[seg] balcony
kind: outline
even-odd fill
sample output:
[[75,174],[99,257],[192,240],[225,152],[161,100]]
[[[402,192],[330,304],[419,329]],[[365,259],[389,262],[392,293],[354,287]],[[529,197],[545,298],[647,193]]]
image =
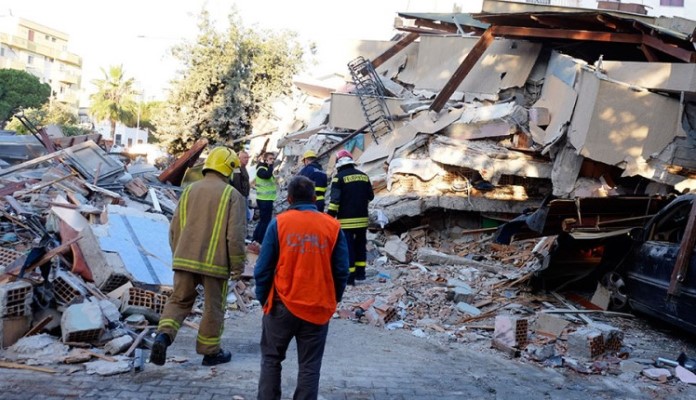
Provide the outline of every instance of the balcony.
[[61,72],[58,76],[58,81],[76,85],[80,86],[79,85],[81,80],[81,76],[77,74],[74,74],[65,72]]
[[81,67],[82,65],[82,59],[75,54],[60,50],[60,49],[28,41],[27,39],[12,35],[4,34],[0,33],[0,42],[5,43],[9,46],[21,49],[30,52],[48,57],[69,64]]

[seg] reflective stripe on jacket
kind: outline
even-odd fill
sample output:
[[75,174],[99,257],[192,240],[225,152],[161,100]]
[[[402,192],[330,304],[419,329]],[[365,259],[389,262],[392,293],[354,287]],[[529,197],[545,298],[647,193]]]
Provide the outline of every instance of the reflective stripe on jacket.
[[170,244],[173,255],[173,269],[193,272],[220,278],[237,278],[243,271],[245,256],[246,216],[246,203],[240,193],[232,188],[222,176],[213,172],[208,172],[203,179],[192,184],[186,188],[181,196],[170,225]]
[[321,168],[321,166],[316,160],[311,163],[303,167],[297,175],[305,176],[312,180],[315,185],[315,190],[316,200],[320,201],[325,199],[325,193],[327,188],[328,182],[328,178],[325,172]]
[[[275,179],[272,175],[272,169],[268,165],[264,164],[260,164],[257,170],[256,183],[256,195],[257,200],[274,201],[276,198],[276,186]],[[268,178],[262,178],[261,175],[268,175]]]
[[331,182],[331,186],[330,203],[328,209],[328,213],[338,219],[343,229],[367,228],[369,224],[368,204],[374,197],[374,193],[368,176],[351,164],[339,168],[338,172]]

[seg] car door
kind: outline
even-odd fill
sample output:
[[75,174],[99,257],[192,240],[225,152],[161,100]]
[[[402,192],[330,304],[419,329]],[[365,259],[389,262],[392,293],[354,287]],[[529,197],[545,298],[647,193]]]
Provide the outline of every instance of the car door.
[[645,226],[644,241],[635,245],[630,256],[626,272],[628,297],[632,308],[691,331],[696,331],[696,262],[696,251],[692,246],[690,261],[686,276],[677,293],[673,296],[667,295],[672,275],[689,219],[696,217],[691,214],[692,208],[693,196],[673,201]]

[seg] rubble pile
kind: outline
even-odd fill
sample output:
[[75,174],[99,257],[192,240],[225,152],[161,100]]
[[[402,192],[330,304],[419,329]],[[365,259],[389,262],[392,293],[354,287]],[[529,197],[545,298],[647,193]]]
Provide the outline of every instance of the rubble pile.
[[[143,357],[140,349],[150,347],[152,335],[172,287],[171,252],[168,242],[169,221],[176,206],[181,188],[158,178],[183,175],[180,170],[195,161],[193,153],[206,146],[202,142],[181,158],[187,161],[172,164],[168,170],[162,171],[138,161],[125,165],[90,139],[0,170],[0,297],[0,346],[4,368],[26,368],[32,365],[81,363],[88,374],[110,375],[142,368]],[[254,298],[251,289],[241,281],[230,287],[228,301],[230,310],[245,309]],[[202,313],[202,295],[185,325],[195,329]]]

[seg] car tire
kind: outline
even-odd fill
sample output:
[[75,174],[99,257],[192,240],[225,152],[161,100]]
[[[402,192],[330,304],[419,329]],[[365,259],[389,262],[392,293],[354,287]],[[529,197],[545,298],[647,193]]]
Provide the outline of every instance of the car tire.
[[629,309],[629,298],[624,280],[621,274],[615,271],[611,271],[604,275],[601,281],[602,285],[609,290],[611,294],[609,306],[610,310],[624,311]]

